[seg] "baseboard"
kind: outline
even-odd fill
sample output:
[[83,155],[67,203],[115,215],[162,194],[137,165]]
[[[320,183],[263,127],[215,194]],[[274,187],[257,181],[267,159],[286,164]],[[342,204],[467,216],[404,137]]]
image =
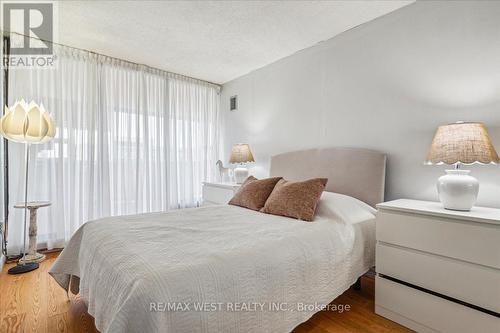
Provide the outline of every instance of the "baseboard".
[[6,259],[6,257],[2,254],[0,254],[0,273],[2,272],[4,263],[5,263]]

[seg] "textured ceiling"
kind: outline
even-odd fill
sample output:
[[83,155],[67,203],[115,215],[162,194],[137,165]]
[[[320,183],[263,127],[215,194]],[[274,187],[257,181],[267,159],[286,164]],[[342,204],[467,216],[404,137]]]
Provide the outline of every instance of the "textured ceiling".
[[59,17],[58,42],[81,48],[217,83],[223,83],[334,36],[353,27],[409,4],[414,1],[133,1],[60,1],[58,7]]

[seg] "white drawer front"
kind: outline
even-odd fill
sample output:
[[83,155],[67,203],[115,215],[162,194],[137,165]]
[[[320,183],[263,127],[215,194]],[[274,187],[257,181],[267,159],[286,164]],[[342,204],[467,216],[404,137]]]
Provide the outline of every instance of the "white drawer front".
[[377,272],[418,286],[493,311],[500,313],[500,270],[492,268],[468,263],[449,258],[441,257],[426,253],[384,245],[379,243],[376,249],[376,268]]
[[376,313],[420,332],[444,332],[463,333],[478,332],[484,333],[491,332],[500,332],[500,319],[493,316],[438,297],[417,290],[385,279],[380,277],[376,277],[376,302],[375,311]]
[[231,189],[226,189],[218,187],[204,185],[203,188],[203,197],[204,203],[223,204],[224,204],[228,203],[231,198],[233,197],[234,193],[235,192]]
[[389,243],[455,258],[500,269],[500,229],[498,225],[465,222],[457,220],[445,219],[434,217],[379,211],[377,215],[377,240]]

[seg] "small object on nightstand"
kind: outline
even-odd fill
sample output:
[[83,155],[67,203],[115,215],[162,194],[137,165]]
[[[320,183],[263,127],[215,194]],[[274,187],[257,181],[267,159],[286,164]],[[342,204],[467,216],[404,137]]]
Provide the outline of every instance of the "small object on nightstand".
[[[37,252],[37,209],[43,207],[47,207],[51,205],[51,203],[47,201],[34,201],[32,202],[28,202],[27,207],[30,213],[29,236],[29,241],[28,252],[26,256],[20,259],[20,263],[37,263],[41,262],[45,259],[45,255]],[[23,202],[15,205],[14,208],[25,208],[25,203]]]
[[445,210],[440,203],[414,200],[401,199],[377,205],[378,211],[376,219],[376,269],[375,312],[380,315],[419,332],[498,332],[500,325],[500,217],[500,209],[476,207],[470,212]]
[[439,177],[437,185],[439,198],[445,209],[464,211],[470,211],[476,201],[479,189],[479,183],[476,178],[469,175],[470,170],[461,170],[461,164],[495,164],[500,162],[499,158],[492,143],[485,126],[481,123],[477,123],[457,122],[457,123],[441,126],[438,129],[435,135],[427,157],[427,164],[441,164],[454,165],[454,170],[446,170],[446,175]]
[[248,144],[236,144],[233,145],[229,163],[238,164],[238,165],[234,170],[234,176],[236,184],[242,184],[249,174],[247,169],[244,163],[251,162],[255,161],[252,153]]
[[204,182],[202,190],[203,200],[203,206],[209,205],[220,204],[227,204],[241,186],[240,184],[232,183],[206,182]]
[[223,162],[220,160],[219,159],[216,163],[219,173],[219,182],[223,183],[225,182],[229,182],[231,177],[231,172],[230,174],[231,169],[226,167],[224,167]]

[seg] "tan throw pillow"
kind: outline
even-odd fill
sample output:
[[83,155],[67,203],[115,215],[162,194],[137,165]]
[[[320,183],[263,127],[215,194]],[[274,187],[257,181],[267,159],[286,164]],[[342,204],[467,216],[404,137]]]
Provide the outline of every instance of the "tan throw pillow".
[[230,205],[234,205],[243,207],[248,208],[254,210],[260,210],[264,205],[269,196],[273,190],[276,184],[283,177],[278,177],[270,178],[259,180],[253,176],[249,176],[243,183],[238,191],[229,202]]
[[325,178],[317,178],[299,182],[293,182],[282,179],[277,183],[261,211],[262,212],[276,215],[285,216],[307,221],[312,221],[314,217],[316,208],[328,180]]

